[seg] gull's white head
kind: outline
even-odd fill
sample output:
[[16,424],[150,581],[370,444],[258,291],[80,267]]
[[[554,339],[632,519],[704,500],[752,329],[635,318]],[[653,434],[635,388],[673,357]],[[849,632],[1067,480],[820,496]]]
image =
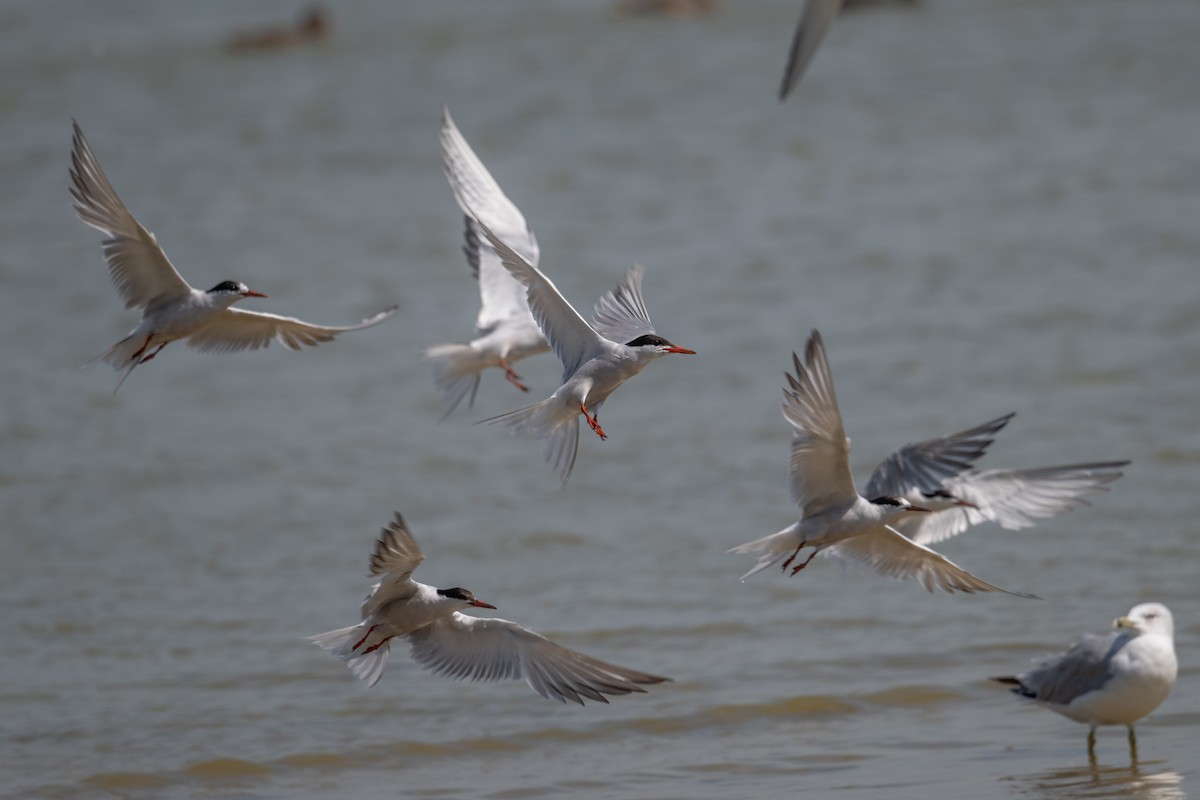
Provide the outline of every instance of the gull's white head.
[[1157,634],[1173,638],[1173,618],[1167,607],[1159,603],[1143,603],[1134,607],[1124,616],[1114,620],[1113,626],[1117,628],[1133,629],[1142,634]]

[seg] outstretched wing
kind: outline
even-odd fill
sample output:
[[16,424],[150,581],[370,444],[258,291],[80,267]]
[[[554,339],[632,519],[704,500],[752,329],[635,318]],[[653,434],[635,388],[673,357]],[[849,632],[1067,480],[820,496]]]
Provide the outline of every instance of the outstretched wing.
[[529,307],[540,329],[564,367],[563,382],[570,378],[585,361],[603,352],[603,340],[566,300],[548,277],[514,250],[485,225],[481,225],[486,236],[510,273],[526,287]]
[[303,346],[312,346],[331,341],[340,333],[372,327],[391,316],[397,309],[393,306],[370,317],[355,325],[340,327],[314,325],[295,318],[234,308],[226,309],[211,323],[190,336],[186,342],[188,346],[208,353],[225,353],[266,348],[274,338],[289,349],[298,350]]
[[1011,413],[969,429],[943,437],[907,444],[890,455],[874,469],[863,495],[870,498],[882,496],[906,497],[914,491],[932,492],[942,488],[944,482],[971,468],[975,461],[983,455],[997,433],[1011,420],[1015,413]]
[[979,510],[964,508],[972,525],[986,520],[996,522],[1005,528],[1014,530],[1032,526],[1035,519],[1052,517],[1060,513],[1088,505],[1084,495],[1108,491],[1108,484],[1122,476],[1121,469],[1129,465],[1129,460],[1087,463],[1029,469],[970,471],[946,482],[945,489],[953,495],[976,505]]
[[984,581],[932,550],[911,541],[890,527],[882,525],[877,529],[844,539],[826,549],[824,553],[866,566],[880,574],[897,579],[915,578],[931,593],[936,587],[950,593],[957,591],[969,593],[980,592],[1000,592],[1030,599],[1036,596],[1005,590]]
[[814,330],[806,344],[804,365],[793,352],[795,376],[785,373],[789,387],[784,389],[783,416],[794,428],[790,464],[791,489],[793,501],[802,508],[804,518],[836,506],[853,502],[858,495],[849,468],[850,442],[844,431],[831,376],[820,333]]
[[635,264],[627,272],[614,291],[606,293],[597,303],[594,310],[592,326],[597,333],[611,341],[627,344],[641,336],[656,333],[646,309],[642,292],[643,267]]
[[526,627],[499,618],[474,618],[456,612],[410,634],[411,654],[414,660],[423,667],[446,677],[476,681],[524,680],[539,694],[545,698],[584,704],[585,699],[607,702],[605,695],[620,695],[644,691],[641,686],[671,680],[600,661],[556,644]]
[[521,317],[527,318],[530,326],[535,324],[529,313],[524,286],[512,277],[478,226],[480,222],[496,233],[529,263],[537,265],[540,251],[535,236],[518,208],[510,201],[470,147],[455,125],[448,111],[444,107],[440,137],[444,171],[459,206],[465,214],[464,251],[479,286],[481,306],[476,323],[477,334],[482,335],[504,322]]
[[192,289],[172,265],[152,234],[139,224],[123,204],[107,179],[77,123],[73,121],[73,141],[70,174],[72,185],[69,190],[74,199],[73,208],[82,221],[108,235],[101,244],[111,279],[126,308],[143,308],[188,295]]
[[417,589],[411,578],[412,573],[423,560],[424,556],[399,512],[394,512],[394,519],[381,531],[370,560],[369,576],[381,578],[362,605],[362,615],[364,619],[395,600],[410,596]]

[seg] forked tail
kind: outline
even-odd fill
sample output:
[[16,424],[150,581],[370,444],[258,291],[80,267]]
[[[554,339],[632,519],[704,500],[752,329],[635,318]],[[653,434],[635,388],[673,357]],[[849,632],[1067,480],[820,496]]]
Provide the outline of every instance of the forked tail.
[[578,418],[581,412],[567,409],[565,413],[562,404],[553,396],[538,403],[498,416],[482,420],[481,423],[506,427],[515,435],[528,436],[547,440],[544,449],[544,457],[565,486],[573,468],[577,453],[579,434]]
[[378,626],[368,628],[362,624],[334,630],[307,637],[306,640],[331,653],[341,659],[356,677],[367,682],[368,686],[373,686],[378,682],[384,671],[390,650],[390,635],[386,635],[377,630]]
[[472,407],[480,380],[480,372],[489,365],[483,354],[466,344],[441,344],[426,348],[424,355],[431,365],[435,384],[442,395],[443,419],[450,415],[465,398],[469,396],[468,407]]
[[149,338],[143,339],[142,335],[130,335],[121,340],[102,353],[88,360],[83,366],[87,366],[99,360],[109,364],[116,370],[121,373],[113,392],[115,396],[134,368],[145,360],[145,351],[149,343]]
[[776,533],[731,548],[725,552],[741,554],[758,554],[758,563],[751,569],[741,576],[741,581],[784,559],[795,552],[797,547],[802,541],[799,536],[799,523],[794,523],[788,527]]

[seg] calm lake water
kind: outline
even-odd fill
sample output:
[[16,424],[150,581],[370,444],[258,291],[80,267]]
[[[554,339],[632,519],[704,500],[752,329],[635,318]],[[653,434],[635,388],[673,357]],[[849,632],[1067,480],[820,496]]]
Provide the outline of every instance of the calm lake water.
[[[773,97],[800,2],[726,2],[712,15],[684,19],[620,16],[611,2],[331,2],[332,34],[318,45],[245,55],[221,47],[230,33],[295,18],[298,3],[61,2],[0,4],[0,154],[6,186],[0,233],[3,554],[0,564],[0,794],[33,798],[605,797],[634,799],[764,797],[1183,797],[1200,795],[1196,488],[1200,483],[1200,5],[1193,0],[939,0],[843,16],[787,104]],[[1094,505],[1017,533],[985,525],[940,547],[983,579],[1046,599],[940,595],[822,559],[792,580],[771,571],[739,583],[750,562],[723,551],[795,520],[787,488],[788,427],[778,412],[782,373],[813,327],[824,334],[860,479],[896,446],[1018,412],[980,466],[1021,467],[1129,457],[1134,465]],[[605,442],[584,434],[572,483],[561,492],[536,443],[470,423],[527,402],[495,373],[487,375],[474,408],[443,421],[421,348],[469,337],[478,301],[460,250],[461,218],[440,170],[437,130],[442,104],[538,233],[543,267],[584,312],[635,261],[646,265],[646,299],[661,333],[700,355],[657,362],[604,406]],[[417,578],[470,588],[510,618],[597,657],[675,678],[645,694],[578,709],[541,700],[521,684],[457,684],[416,669],[399,647],[382,682],[370,691],[302,636],[355,622],[372,541],[395,509],[405,513],[428,558]],[[219,358],[172,346],[112,395],[116,374],[103,364],[78,369],[137,323],[110,288],[96,233],[73,218],[66,189],[71,117],[78,119],[117,191],[194,285],[237,279],[271,296],[244,306],[341,325],[398,302],[392,321],[300,355],[279,348]],[[1102,729],[1095,767],[1085,759],[1085,727],[1020,702],[989,681],[1151,599],[1173,608],[1181,670],[1174,694],[1139,728],[1141,763],[1130,765],[1123,729]],[[519,366],[540,397],[555,389],[560,366],[547,354]]]

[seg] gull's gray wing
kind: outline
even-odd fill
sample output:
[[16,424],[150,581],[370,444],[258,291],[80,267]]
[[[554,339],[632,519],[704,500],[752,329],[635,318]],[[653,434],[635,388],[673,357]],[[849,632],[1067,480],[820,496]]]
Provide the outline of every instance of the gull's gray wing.
[[635,264],[627,272],[614,291],[606,293],[597,303],[594,310],[592,326],[597,333],[611,341],[626,344],[644,335],[656,333],[644,302],[642,291],[643,267]]
[[645,691],[640,686],[671,680],[600,661],[556,644],[524,626],[498,618],[475,618],[456,612],[408,635],[413,659],[423,667],[446,677],[476,681],[524,680],[539,694],[545,698],[584,704],[585,699],[608,702],[604,695],[619,695]]
[[73,208],[82,221],[106,234],[102,247],[112,281],[126,308],[143,308],[186,296],[193,290],[168,260],[153,234],[140,225],[124,205],[110,184],[77,123],[73,121],[73,141],[70,174],[72,185],[69,190],[74,199]]
[[304,345],[312,346],[331,341],[340,333],[372,327],[391,316],[397,310],[395,306],[378,313],[355,325],[340,327],[314,325],[295,318],[234,308],[226,309],[211,323],[190,336],[185,343],[190,347],[208,353],[225,353],[266,348],[274,338],[289,349],[298,350]]
[[883,496],[907,497],[913,490],[929,492],[941,489],[944,482],[971,468],[975,461],[983,455],[997,433],[1011,420],[1015,413],[1011,413],[969,429],[945,436],[907,444],[895,451],[875,468],[863,493],[868,498]]
[[1131,638],[1127,631],[1113,631],[1103,634],[1089,634],[1073,645],[1067,652],[1044,659],[1033,669],[1018,676],[1020,690],[1013,690],[1044,703],[1065,705],[1083,694],[1103,688],[1111,676],[1111,665],[1113,657]]

